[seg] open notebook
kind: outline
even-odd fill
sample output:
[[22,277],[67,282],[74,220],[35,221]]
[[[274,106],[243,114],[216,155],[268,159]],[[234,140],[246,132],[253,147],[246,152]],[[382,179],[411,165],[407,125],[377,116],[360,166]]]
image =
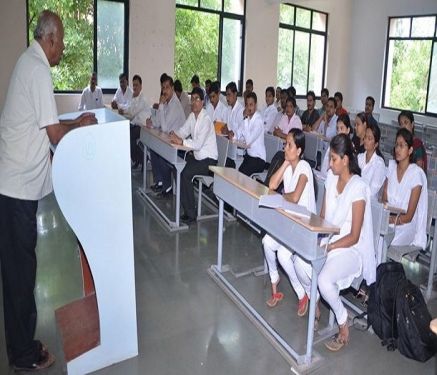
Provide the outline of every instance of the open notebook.
[[272,208],[280,208],[292,214],[297,216],[306,218],[310,218],[311,214],[305,207],[296,204],[285,200],[283,196],[279,194],[270,194],[268,195],[262,195],[259,200],[259,206],[262,206]]

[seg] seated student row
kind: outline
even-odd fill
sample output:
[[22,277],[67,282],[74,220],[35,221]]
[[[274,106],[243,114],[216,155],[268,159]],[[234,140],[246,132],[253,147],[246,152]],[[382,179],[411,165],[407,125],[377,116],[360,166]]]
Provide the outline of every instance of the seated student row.
[[[340,234],[332,237],[327,245],[328,257],[318,277],[318,289],[320,294],[332,309],[339,325],[339,334],[325,344],[328,349],[334,351],[339,350],[349,342],[349,332],[347,324],[347,313],[339,295],[339,291],[350,286],[355,277],[362,275],[368,286],[375,281],[376,265],[376,250],[367,245],[373,242],[372,221],[370,204],[371,194],[371,187],[365,177],[360,177],[361,172],[352,142],[347,134],[338,134],[330,142],[330,166],[325,183],[325,194],[320,215],[340,228]],[[390,217],[390,224],[395,226],[395,238],[392,244],[425,246],[426,239],[425,226],[427,203],[426,177],[422,169],[412,162],[411,155],[413,151],[413,136],[407,129],[399,129],[396,138],[396,160],[390,163],[383,186],[383,200],[391,205],[404,209],[406,213],[397,217]],[[291,201],[303,205],[314,213],[315,203],[312,171],[302,157],[305,147],[305,138],[300,130],[293,129],[287,137],[284,163],[271,178],[269,188],[274,189],[284,181],[284,196]],[[298,297],[298,316],[305,315],[310,297],[311,265],[285,247],[279,244],[267,234],[263,239],[264,249],[272,285],[272,296],[266,303],[273,308],[284,296],[278,290],[279,276],[276,265],[275,252]],[[368,159],[369,146],[365,153],[359,155],[359,159]],[[371,126],[366,131],[370,138],[375,130]],[[320,316],[320,311],[317,305],[316,314],[316,327]],[[373,143],[376,151],[378,144],[369,139],[369,145]],[[322,239],[321,245],[326,245]],[[315,298],[319,300],[319,293]]]

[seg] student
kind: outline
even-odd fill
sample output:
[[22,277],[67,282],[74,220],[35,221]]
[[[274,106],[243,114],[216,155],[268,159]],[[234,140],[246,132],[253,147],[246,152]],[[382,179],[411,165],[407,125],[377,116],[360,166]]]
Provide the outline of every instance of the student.
[[281,94],[282,90],[280,86],[277,86],[276,88],[276,92],[275,99],[276,97],[275,104],[275,105],[279,112],[280,109],[281,111]]
[[364,144],[365,152],[358,154],[358,163],[362,173],[362,177],[368,184],[370,188],[371,196],[377,199],[380,191],[384,183],[386,174],[386,168],[384,159],[379,148],[380,135],[381,135],[378,125],[370,124],[367,127],[364,140]]
[[210,90],[209,97],[210,99],[206,109],[207,114],[210,118],[213,123],[218,122],[226,123],[227,119],[228,110],[226,106],[219,100],[220,90],[219,86],[214,82],[210,87],[209,92]]
[[190,99],[187,93],[183,91],[183,89],[182,84],[180,80],[176,80],[175,82],[174,80],[174,90],[181,104],[186,118],[190,115],[191,111],[191,106]]
[[391,215],[388,222],[395,227],[395,234],[391,245],[414,245],[423,248],[426,246],[426,227],[428,198],[426,177],[423,170],[418,165],[413,162],[414,142],[412,133],[404,127],[397,131],[395,147],[395,160],[390,160],[386,180],[384,184],[383,201],[391,206],[398,207],[407,212],[398,216]]
[[189,147],[193,149],[193,153],[189,152],[186,156],[186,164],[181,174],[181,203],[184,210],[181,220],[187,223],[191,223],[196,221],[196,216],[194,190],[192,180],[195,175],[209,175],[209,166],[217,164],[218,152],[215,131],[211,120],[203,108],[203,102],[204,98],[202,89],[196,86],[191,93],[192,112],[189,117],[181,128],[175,131],[170,132],[170,138],[172,143]]
[[244,100],[245,100],[248,94],[253,92],[254,87],[253,80],[251,79],[247,79],[245,85],[245,90],[243,94],[243,96]]
[[299,117],[295,112],[296,102],[293,97],[289,97],[286,101],[285,114],[283,114],[279,123],[275,129],[274,128],[273,135],[281,138],[286,139],[287,135],[292,128],[297,128],[302,130],[302,125],[301,121]]
[[263,171],[265,167],[266,153],[264,142],[264,127],[262,118],[257,109],[257,98],[256,93],[252,92],[247,95],[245,103],[246,104],[245,109],[247,116],[235,133],[233,131],[229,131],[229,138],[231,139],[235,136],[237,140],[244,142],[247,146],[243,161],[239,169],[240,172],[249,176],[255,173]]
[[140,137],[141,126],[145,126],[147,124],[147,120],[151,118],[151,108],[142,91],[142,78],[138,75],[134,75],[132,80],[133,92],[133,96],[128,106],[124,108],[119,108],[118,112],[127,117],[130,121],[130,137],[131,159],[133,164],[132,168],[137,168],[138,166],[143,164],[144,157],[142,149],[137,145],[137,141]]
[[[296,90],[294,86],[289,86],[287,89],[287,96],[290,97],[294,97],[292,98],[296,99]],[[295,108],[295,112],[299,117],[301,113],[300,110],[300,109],[296,103]]]
[[[201,87],[200,82],[199,76],[196,74],[194,75],[193,75],[190,82],[192,86],[193,89],[197,87],[201,89],[203,91],[204,95],[205,98],[207,96],[206,91],[205,89]],[[207,102],[206,104],[205,102],[205,108],[206,106]]]
[[111,107],[114,109],[125,109],[130,103],[132,99],[133,93],[132,89],[128,85],[128,78],[126,73],[121,73],[119,76],[119,89],[118,87],[111,103]]
[[315,105],[316,97],[314,91],[309,91],[306,96],[307,100],[307,110],[304,111],[301,117],[301,121],[304,128],[311,127],[320,116],[318,111],[315,109]]
[[344,114],[348,114],[347,110],[342,106],[343,98],[343,96],[341,92],[336,92],[334,95],[334,96],[336,103],[336,115],[338,116]]
[[265,95],[265,99],[267,107],[263,110],[262,114],[264,126],[265,133],[269,133],[273,131],[273,128],[275,123],[276,117],[278,113],[275,104],[275,93],[274,88],[270,86],[266,88]]
[[90,84],[83,91],[81,96],[81,100],[78,109],[79,111],[96,109],[104,107],[103,102],[103,97],[101,88],[97,86],[97,76],[96,72],[93,72],[90,77]]
[[328,101],[329,95],[329,91],[327,88],[323,88],[321,91],[321,106],[318,111],[319,111],[319,115],[321,116],[325,113],[326,109],[326,105]]
[[[226,98],[228,106],[227,111],[227,117],[225,126],[221,129],[223,134],[227,135],[231,132],[235,135],[240,127],[243,123],[244,119],[243,111],[244,113],[244,108],[237,99],[237,93],[238,91],[235,82],[230,82],[226,87]],[[236,168],[236,165],[235,161],[228,157],[226,161],[226,167]]]
[[[336,130],[336,134],[345,134],[350,137],[350,134],[352,130],[351,125],[350,119],[349,115],[342,115],[337,118]],[[320,171],[322,176],[326,177],[327,174],[329,169],[330,159],[330,148],[328,147],[325,153],[323,161],[321,165]]]
[[[307,208],[310,212],[315,213],[316,209],[313,179],[312,171],[310,165],[304,160],[302,160],[305,147],[305,137],[302,130],[294,128],[290,130],[286,138],[285,151],[285,159],[281,166],[270,178],[269,188],[275,191],[282,182],[284,186],[284,198],[289,201],[298,204]],[[308,298],[303,288],[298,279],[294,268],[292,252],[276,241],[270,235],[266,234],[262,240],[265,255],[269,270],[272,290],[272,297],[266,302],[269,307],[275,307],[279,301],[283,299],[283,293],[278,292],[277,288],[279,281],[279,275],[276,262],[276,253],[279,262],[286,273],[299,300],[297,316],[304,316],[307,310],[308,304]]]
[[[155,115],[152,119],[152,121],[148,120],[147,125],[159,128],[164,132],[168,133],[179,129],[185,122],[185,115],[181,104],[174,90],[174,83],[172,77],[164,73],[160,78],[161,84],[161,95],[159,104]],[[168,164],[166,160],[153,151],[150,151],[153,178],[155,179],[151,189],[164,197],[170,195],[172,189],[171,178],[172,166]]]
[[377,125],[376,120],[371,115],[367,115],[363,112],[361,112],[356,115],[355,120],[355,128],[354,135],[352,139],[355,149],[356,154],[359,154],[365,152],[364,143],[365,136],[366,134],[366,130],[369,124]]
[[413,135],[413,162],[423,169],[426,174],[427,171],[427,156],[425,148],[421,139],[414,136],[414,114],[410,111],[402,110],[398,116],[398,122],[400,127],[408,129]]
[[336,124],[338,116],[335,113],[335,99],[331,96],[327,101],[325,106],[325,110],[324,114],[320,116],[318,120],[316,120],[312,127],[312,131],[316,131],[322,134],[329,139],[330,139],[336,135]]
[[369,115],[373,116],[373,112],[375,103],[375,99],[371,96],[368,96],[365,101],[365,108],[364,112],[368,117]]
[[[349,342],[349,330],[347,324],[347,311],[340,298],[340,291],[349,287],[355,278],[362,275],[369,286],[376,279],[376,264],[373,243],[372,220],[369,188],[360,176],[360,172],[350,138],[344,134],[338,134],[330,142],[330,169],[325,184],[325,194],[320,216],[340,228],[340,233],[331,237],[330,241],[322,240],[321,246],[327,248],[327,257],[318,277],[318,286],[320,294],[334,312],[339,328],[339,333],[324,345],[331,351],[338,351]],[[296,273],[308,296],[310,299],[311,279],[311,266],[301,258],[296,255],[295,262]],[[316,325],[320,318],[320,309],[316,307]]]

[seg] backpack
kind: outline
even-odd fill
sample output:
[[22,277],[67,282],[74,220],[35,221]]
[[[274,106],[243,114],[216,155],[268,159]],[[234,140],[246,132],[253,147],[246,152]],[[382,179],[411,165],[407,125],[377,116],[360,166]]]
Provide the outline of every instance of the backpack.
[[396,320],[398,338],[397,341],[397,346],[400,352],[407,357],[418,361],[425,362],[436,353],[437,343],[437,338],[430,328],[431,317],[422,294],[419,288],[408,280],[404,279],[398,285],[395,302]]
[[371,325],[374,331],[381,340],[383,345],[387,345],[387,350],[392,351],[396,349],[397,329],[395,319],[395,301],[396,289],[400,282],[406,279],[405,273],[402,264],[397,262],[389,262],[378,265],[376,272],[376,281],[370,287],[367,314],[368,312],[368,325]]
[[[263,184],[268,187],[270,179],[275,172],[279,169],[284,162],[285,158],[285,154],[284,151],[278,151],[274,156],[269,166],[267,174]],[[281,192],[283,188],[283,183],[281,183],[276,190],[277,192]]]

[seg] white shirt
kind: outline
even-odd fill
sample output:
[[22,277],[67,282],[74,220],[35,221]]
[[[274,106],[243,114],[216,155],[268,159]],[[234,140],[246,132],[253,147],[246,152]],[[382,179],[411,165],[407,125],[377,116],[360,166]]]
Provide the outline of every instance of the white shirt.
[[146,126],[146,120],[151,117],[151,107],[144,95],[142,91],[137,97],[133,97],[130,103],[123,112],[125,116],[130,119],[131,124],[141,126]]
[[181,127],[186,121],[185,114],[180,101],[174,92],[173,95],[169,102],[164,103],[160,103],[153,122],[155,127],[159,128],[163,131],[167,133],[171,131],[175,131]]
[[265,161],[266,159],[266,151],[264,141],[264,127],[262,118],[258,111],[253,114],[252,118],[246,117],[241,125],[235,134],[237,140],[245,142],[247,146],[246,150],[248,155],[252,157],[256,157],[260,158]]
[[93,109],[102,108],[104,107],[103,102],[103,98],[102,91],[100,87],[96,86],[94,92],[92,92],[90,87],[88,86],[83,90],[80,103],[78,108],[80,111],[85,110],[89,110]]
[[128,85],[124,93],[120,87],[117,89],[113,99],[117,104],[119,109],[126,109],[132,99],[133,95],[133,91],[132,90]]
[[59,123],[57,109],[53,92],[53,87],[49,63],[45,54],[37,40],[33,42],[20,57],[12,74],[3,111],[0,118],[0,194],[14,198],[26,200],[39,200],[52,191],[51,167],[49,148],[50,144],[46,129],[47,126]]
[[276,118],[278,113],[277,108],[275,104],[271,104],[264,109],[262,113],[263,120],[265,133],[272,132],[274,127]]
[[227,106],[226,106],[219,100],[216,107],[214,108],[212,104],[210,103],[209,102],[206,108],[206,111],[212,122],[217,121],[221,122],[226,123],[228,111]]
[[327,125],[326,125],[324,121],[322,120],[317,131],[325,136],[329,139],[333,138],[336,134],[336,125],[338,116],[334,115],[330,120]]
[[[183,145],[191,148],[195,151],[193,153],[196,160],[201,160],[206,158],[210,158],[216,160],[218,159],[218,154],[216,136],[214,126],[211,120],[203,108],[196,119],[194,114],[192,112],[184,124],[179,130],[175,131],[176,134],[183,139]],[[187,139],[187,137],[191,137],[191,139]]]
[[314,181],[312,171],[310,165],[304,160],[300,160],[296,166],[294,172],[291,165],[286,168],[284,172],[283,178],[284,190],[285,193],[290,193],[295,191],[298,182],[301,175],[305,175],[307,178],[307,182],[297,204],[306,207],[311,213],[316,213],[316,206],[314,188]]
[[182,91],[180,96],[179,99],[181,104],[186,118],[190,115],[191,111],[191,105],[190,100],[187,93],[183,91]]
[[356,251],[361,263],[359,274],[352,274],[347,279],[337,281],[340,289],[350,286],[351,281],[362,273],[368,285],[374,282],[376,277],[376,266],[375,247],[373,241],[373,231],[371,207],[370,196],[370,189],[362,178],[357,175],[352,176],[344,188],[340,195],[337,190],[337,184],[339,176],[335,176],[329,169],[325,183],[325,219],[340,228],[340,234],[332,236],[330,243],[334,242],[350,233],[352,225],[352,209],[353,203],[361,200],[365,201],[365,207],[364,218],[358,242],[348,249],[341,248],[330,251],[330,256],[341,256],[343,251]]
[[396,226],[395,235],[391,245],[415,245],[424,248],[426,245],[426,223],[427,217],[428,197],[426,177],[422,169],[414,163],[410,163],[399,183],[397,176],[397,164],[395,160],[390,160],[387,172],[387,197],[389,205],[407,210],[411,194],[412,189],[418,186],[422,186],[420,197],[412,221],[409,223]]
[[219,98],[220,102],[221,102],[226,106],[228,105],[227,102],[226,96],[221,93],[220,94]]
[[233,131],[235,134],[241,125],[242,124],[244,119],[243,116],[244,108],[238,100],[237,100],[233,107],[229,106],[227,107],[228,109],[227,119],[226,121],[228,129]]
[[366,152],[360,153],[357,157],[359,166],[361,170],[361,175],[363,179],[367,182],[370,188],[371,197],[378,198],[378,194],[386,178],[387,170],[383,159],[374,152],[368,163],[366,163]]

